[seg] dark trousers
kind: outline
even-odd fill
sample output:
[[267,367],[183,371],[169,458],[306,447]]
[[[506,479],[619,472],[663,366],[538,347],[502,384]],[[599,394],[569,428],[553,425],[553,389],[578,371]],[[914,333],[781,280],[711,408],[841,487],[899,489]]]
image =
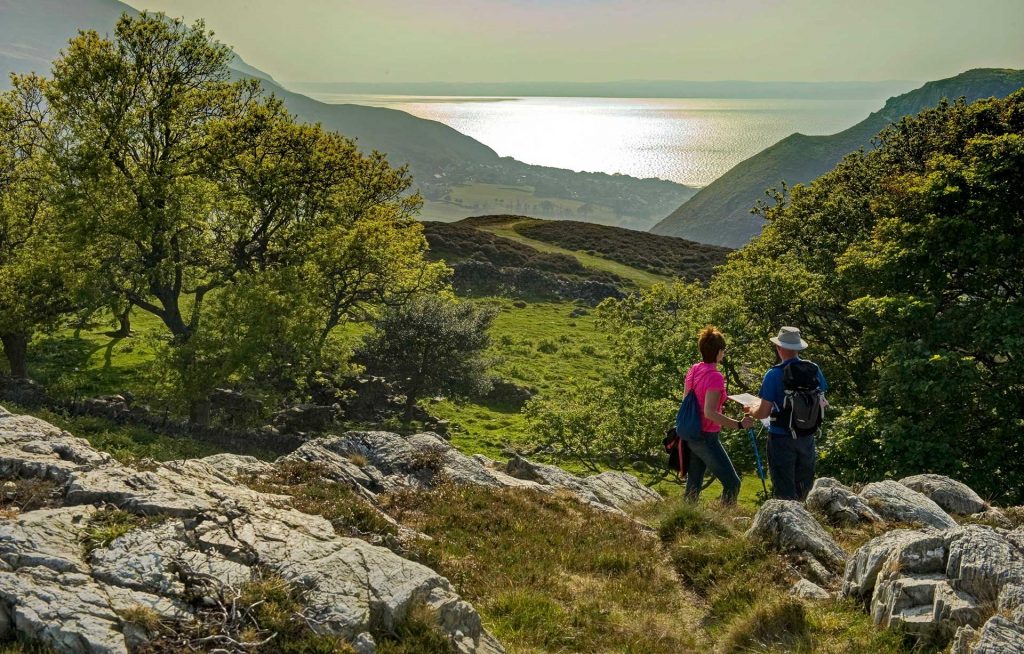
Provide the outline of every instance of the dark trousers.
[[721,499],[723,503],[734,503],[738,494],[741,481],[727,453],[722,445],[717,432],[701,432],[700,438],[686,441],[690,451],[687,469],[686,486],[686,498],[696,502],[702,489],[705,472],[709,470],[721,483],[723,487]]
[[774,495],[777,499],[804,500],[814,484],[816,456],[815,439],[814,435],[794,438],[790,435],[770,434],[768,438],[768,460]]

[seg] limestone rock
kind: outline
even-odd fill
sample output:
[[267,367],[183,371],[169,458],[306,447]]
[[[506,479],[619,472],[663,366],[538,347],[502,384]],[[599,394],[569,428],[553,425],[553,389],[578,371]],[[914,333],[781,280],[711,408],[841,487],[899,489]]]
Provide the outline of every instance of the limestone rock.
[[967,485],[942,475],[932,474],[919,474],[901,479],[899,483],[925,495],[948,513],[964,515],[978,513],[986,510],[986,503]]
[[830,593],[816,584],[806,579],[801,578],[790,588],[790,594],[803,599],[814,600],[828,600],[832,597]]
[[457,484],[470,484],[496,488],[526,488],[547,492],[558,490],[569,491],[595,508],[618,513],[632,505],[660,501],[660,495],[642,484],[632,476],[621,472],[607,472],[588,477],[579,477],[554,466],[532,462],[516,456],[503,469],[485,457],[464,455],[443,438],[430,432],[404,437],[395,433],[378,432],[349,432],[341,436],[311,440],[277,462],[302,461],[318,464],[328,478],[350,486],[372,501],[377,493],[407,488],[427,488],[443,478]]
[[86,440],[75,437],[37,418],[7,414],[0,417],[0,477],[7,479],[17,477],[26,477],[55,480],[61,483],[65,482],[72,472],[85,469],[112,461],[110,456],[92,449]]
[[806,555],[812,557],[831,571],[841,570],[846,559],[846,554],[805,508],[801,503],[795,501],[772,499],[764,503],[755,516],[752,525],[746,533],[746,537],[765,541],[783,552]]
[[860,496],[883,518],[888,521],[911,523],[919,523],[939,529],[948,529],[956,527],[957,523],[940,507],[928,497],[893,480],[884,481],[868,484],[862,489]]
[[816,480],[805,502],[808,509],[824,514],[832,523],[846,525],[854,525],[863,522],[882,522],[882,518],[860,497],[835,479],[824,477]]
[[848,562],[843,587],[843,595],[862,599],[867,603],[875,624],[898,627],[908,633],[943,640],[953,637],[952,652],[999,651],[975,649],[976,628],[989,629],[988,642],[1001,643],[1007,635],[1002,626],[982,627],[982,620],[991,606],[996,605],[1002,616],[1009,616],[1011,624],[1024,625],[1024,533],[1006,531],[978,525],[969,525],[940,532],[935,530],[895,530],[878,537],[861,547]]
[[949,553],[945,572],[948,577],[954,580],[956,587],[984,600],[995,600],[1007,584],[1024,584],[1024,547],[990,528],[977,525],[968,525],[949,532],[947,538]]
[[1024,627],[1011,621],[1000,615],[996,615],[986,622],[979,632],[975,633],[974,630],[964,632],[963,643],[959,632],[952,651],[958,654],[1012,654],[1024,652]]
[[606,472],[584,478],[572,474],[556,466],[532,462],[517,455],[510,459],[506,467],[507,472],[514,477],[536,482],[542,485],[570,491],[597,508],[608,507],[620,510],[629,506],[659,501],[661,497],[657,492],[641,484],[633,476],[620,472]]
[[[170,620],[190,620],[192,600],[251,579],[256,569],[268,569],[303,587],[305,601],[318,629],[353,639],[372,630],[392,631],[415,603],[425,602],[437,612],[439,624],[457,652],[487,654],[504,652],[499,643],[484,629],[474,608],[455,593],[449,582],[431,569],[359,539],[339,537],[326,519],[294,510],[289,497],[256,492],[236,481],[241,476],[269,469],[265,463],[229,455],[157,465],[144,472],[122,465],[44,422],[0,413],[0,456],[9,464],[0,468],[0,481],[28,470],[66,480],[64,507],[27,512],[0,523],[0,632],[40,641],[61,653],[122,653],[139,634],[122,628],[119,612],[141,605]],[[87,554],[80,539],[102,503],[152,519]]]
[[272,464],[265,462],[254,457],[225,453],[220,453],[196,460],[207,465],[211,469],[217,471],[225,479],[232,482],[247,478],[268,474],[274,469]]
[[884,566],[916,574],[938,573],[945,570],[946,545],[944,539],[939,535],[900,529],[891,531],[873,539],[857,550],[847,562],[844,574],[843,595],[869,600],[875,590],[876,581]]

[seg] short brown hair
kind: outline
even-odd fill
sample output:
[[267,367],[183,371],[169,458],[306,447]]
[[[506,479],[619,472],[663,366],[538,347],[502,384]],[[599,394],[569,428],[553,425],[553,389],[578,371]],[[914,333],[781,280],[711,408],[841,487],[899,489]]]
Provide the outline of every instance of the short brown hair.
[[698,347],[704,363],[715,363],[719,352],[726,348],[726,342],[723,334],[715,326],[709,325],[699,333],[698,340]]

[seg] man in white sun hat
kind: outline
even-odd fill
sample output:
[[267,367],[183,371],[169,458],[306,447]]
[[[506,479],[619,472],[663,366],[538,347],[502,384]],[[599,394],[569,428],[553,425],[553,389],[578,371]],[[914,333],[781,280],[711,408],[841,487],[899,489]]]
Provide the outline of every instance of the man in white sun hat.
[[770,417],[768,443],[769,468],[775,497],[780,499],[803,500],[813,485],[816,459],[815,437],[820,426],[827,403],[823,395],[829,386],[819,367],[811,361],[801,359],[798,354],[809,347],[797,327],[784,326],[771,340],[781,361],[766,372],[759,393],[760,403],[745,408],[745,412],[757,419]]

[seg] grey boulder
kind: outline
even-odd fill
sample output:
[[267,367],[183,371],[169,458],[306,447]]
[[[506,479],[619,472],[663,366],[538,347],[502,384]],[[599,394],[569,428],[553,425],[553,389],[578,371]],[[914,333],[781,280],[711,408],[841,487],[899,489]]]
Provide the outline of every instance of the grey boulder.
[[957,523],[940,507],[928,497],[893,480],[886,480],[865,485],[860,494],[861,498],[883,518],[888,521],[906,523],[918,523],[939,529],[948,529],[956,527]]
[[974,514],[985,511],[987,505],[971,488],[960,482],[945,476],[936,474],[920,474],[901,479],[899,483],[926,496],[948,513],[963,515]]
[[829,592],[816,584],[806,579],[801,578],[790,588],[790,594],[798,598],[819,601],[829,600],[833,597]]
[[843,525],[853,525],[863,522],[882,522],[882,518],[868,505],[866,501],[835,479],[824,477],[816,480],[805,501],[807,508],[815,512],[820,513],[827,517],[830,522]]
[[908,633],[928,638],[945,639],[954,638],[955,651],[976,651],[962,648],[991,610],[985,607],[997,606],[1005,615],[1024,618],[1024,533],[993,529],[985,526],[970,525],[940,532],[933,530],[894,530],[872,540],[860,548],[848,561],[844,576],[842,594],[865,601],[876,624],[899,628]]
[[326,477],[354,488],[372,502],[378,493],[406,488],[429,488],[442,479],[461,485],[478,485],[493,488],[524,488],[544,492],[567,491],[594,508],[619,514],[629,507],[662,500],[660,495],[642,484],[633,476],[620,472],[607,472],[582,478],[555,466],[537,463],[515,456],[504,466],[481,456],[466,456],[441,437],[429,432],[405,437],[392,432],[348,432],[340,436],[314,439],[305,443],[293,452],[279,459],[278,463],[301,461],[318,465]]
[[[762,541],[785,553],[808,557],[811,564],[811,571],[820,581],[827,582],[831,574],[843,569],[847,554],[843,550],[814,518],[801,503],[794,501],[773,499],[765,502],[754,517],[752,525],[745,535],[749,539]],[[823,574],[819,569],[823,567],[828,572]]]

